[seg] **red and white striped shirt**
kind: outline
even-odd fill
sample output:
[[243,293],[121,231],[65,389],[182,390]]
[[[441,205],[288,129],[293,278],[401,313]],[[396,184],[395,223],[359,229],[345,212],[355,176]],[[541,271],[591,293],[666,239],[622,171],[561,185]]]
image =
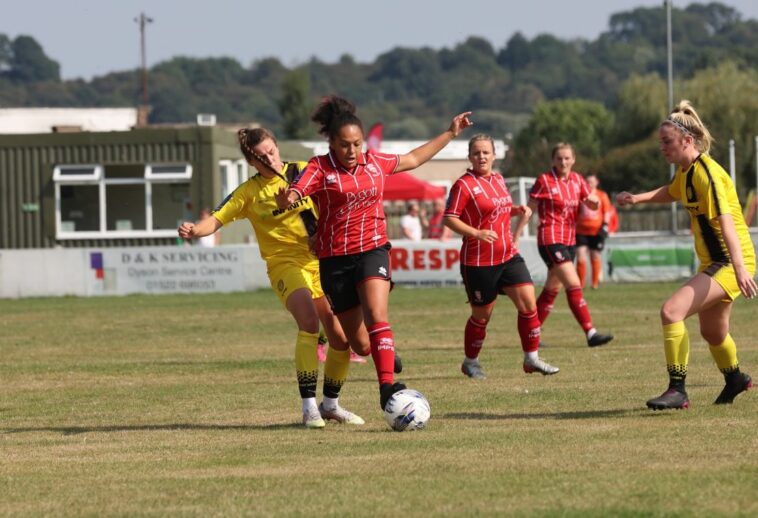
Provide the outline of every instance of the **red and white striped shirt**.
[[343,167],[331,153],[312,158],[300,176],[290,187],[302,197],[310,196],[318,209],[319,215],[315,246],[318,258],[346,255],[368,251],[383,245],[388,241],[386,230],[386,220],[383,208],[383,198],[386,176],[394,173],[399,163],[399,156],[369,151],[363,155],[363,159],[352,171]]
[[539,225],[537,243],[541,246],[554,244],[575,245],[576,239],[576,219],[580,203],[590,195],[589,187],[580,174],[572,171],[566,178],[562,178],[552,170],[538,177],[530,192],[530,198],[538,203]]
[[518,251],[513,248],[510,222],[513,203],[503,177],[496,171],[486,177],[477,175],[470,169],[455,182],[451,189],[445,212],[445,216],[458,218],[471,227],[495,231],[499,237],[491,244],[473,237],[464,236],[461,251],[461,263],[470,266],[492,266],[502,264],[511,259]]

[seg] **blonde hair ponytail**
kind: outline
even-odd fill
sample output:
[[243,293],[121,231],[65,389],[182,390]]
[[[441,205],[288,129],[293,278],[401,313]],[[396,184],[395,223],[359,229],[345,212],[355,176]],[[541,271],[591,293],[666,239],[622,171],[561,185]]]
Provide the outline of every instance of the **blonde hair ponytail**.
[[702,153],[708,153],[713,142],[713,138],[695,110],[690,101],[686,100],[682,100],[676,105],[667,119],[663,121],[662,125],[671,125],[678,129],[684,135],[689,135],[693,137],[696,148]]

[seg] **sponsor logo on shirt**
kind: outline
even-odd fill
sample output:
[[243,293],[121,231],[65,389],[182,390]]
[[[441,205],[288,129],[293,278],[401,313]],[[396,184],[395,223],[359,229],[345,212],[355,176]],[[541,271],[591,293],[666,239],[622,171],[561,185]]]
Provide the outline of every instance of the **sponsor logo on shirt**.
[[553,186],[550,190],[551,194],[558,195],[559,193],[559,189],[554,187]]
[[345,192],[346,200],[346,205],[338,212],[341,214],[355,210],[370,207],[374,205],[378,202],[377,193],[377,187],[373,187],[368,189],[364,189],[354,193],[350,192]]
[[474,186],[472,190],[472,192],[475,196],[481,194],[482,192],[481,188],[478,186]]
[[512,200],[510,196],[506,197],[493,198],[492,200],[494,207],[489,219],[490,222],[494,222],[498,220],[503,214],[510,214],[512,207]]
[[377,176],[381,175],[381,171],[372,163],[371,163],[366,166],[366,168],[367,172],[373,176]]
[[329,184],[333,184],[337,182],[337,178],[335,174],[328,174],[326,177],[326,183]]

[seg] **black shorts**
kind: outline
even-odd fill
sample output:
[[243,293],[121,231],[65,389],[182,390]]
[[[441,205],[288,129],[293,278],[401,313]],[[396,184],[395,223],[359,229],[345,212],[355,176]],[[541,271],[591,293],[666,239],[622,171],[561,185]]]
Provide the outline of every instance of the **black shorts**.
[[602,251],[604,247],[605,237],[601,235],[588,235],[576,234],[576,247],[585,246],[592,250],[598,251]]
[[534,283],[522,257],[518,254],[505,263],[493,266],[469,266],[461,264],[460,269],[470,304],[478,306],[487,305],[494,301],[499,293],[503,293],[505,288],[515,286]]
[[356,254],[329,257],[320,259],[320,276],[322,288],[335,314],[341,313],[360,305],[357,286],[366,280],[376,278],[390,281],[391,277],[389,251],[392,246],[388,243],[382,246],[369,251]]
[[538,246],[538,250],[540,255],[547,267],[549,269],[556,265],[569,261],[573,262],[575,257],[576,247],[572,245],[558,244],[553,244],[547,245]]

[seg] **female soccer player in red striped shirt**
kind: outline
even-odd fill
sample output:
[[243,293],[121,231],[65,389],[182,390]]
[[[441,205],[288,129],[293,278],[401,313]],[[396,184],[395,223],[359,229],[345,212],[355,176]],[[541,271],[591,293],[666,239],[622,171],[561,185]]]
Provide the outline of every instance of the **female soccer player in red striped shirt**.
[[[613,336],[598,333],[593,324],[574,264],[576,237],[576,219],[580,203],[585,203],[590,208],[596,211],[599,203],[580,174],[571,170],[576,160],[572,145],[565,143],[558,143],[552,150],[552,169],[538,177],[530,193],[529,207],[539,215],[539,226],[537,240],[539,252],[548,269],[547,279],[537,301],[538,318],[543,325],[551,310],[561,286],[565,287],[569,306],[575,318],[586,334],[587,342],[590,347],[601,346],[611,341]],[[516,242],[528,220],[527,216],[518,223],[514,234]]]
[[492,169],[495,158],[494,140],[489,135],[478,134],[469,141],[469,160],[473,166],[452,185],[445,214],[445,225],[464,237],[461,252],[461,272],[471,307],[471,315],[464,330],[464,348],[465,356],[461,369],[464,374],[475,379],[485,378],[478,358],[486,333],[486,327],[491,317],[498,293],[504,293],[512,300],[518,311],[517,326],[524,355],[523,368],[526,373],[540,372],[544,375],[556,374],[559,369],[539,359],[540,327],[532,279],[524,261],[513,244],[510,228],[511,214],[523,218],[531,213],[531,209],[522,205],[515,207],[502,175]]
[[413,169],[428,161],[463,130],[472,124],[468,118],[470,111],[455,116],[448,130],[405,155],[390,155],[369,150],[364,153],[364,131],[362,122],[355,114],[355,105],[340,97],[333,96],[323,99],[311,118],[318,124],[320,133],[329,139],[329,154],[312,158],[299,178],[278,197],[279,207],[285,207],[309,195],[319,209],[319,219],[314,246],[320,261],[320,274],[323,288],[349,340],[369,342],[380,385],[380,404],[382,408],[393,393],[404,388],[403,384],[394,382],[394,337],[388,321],[388,299],[390,288],[389,244],[383,207],[383,196],[386,177],[394,173]]

